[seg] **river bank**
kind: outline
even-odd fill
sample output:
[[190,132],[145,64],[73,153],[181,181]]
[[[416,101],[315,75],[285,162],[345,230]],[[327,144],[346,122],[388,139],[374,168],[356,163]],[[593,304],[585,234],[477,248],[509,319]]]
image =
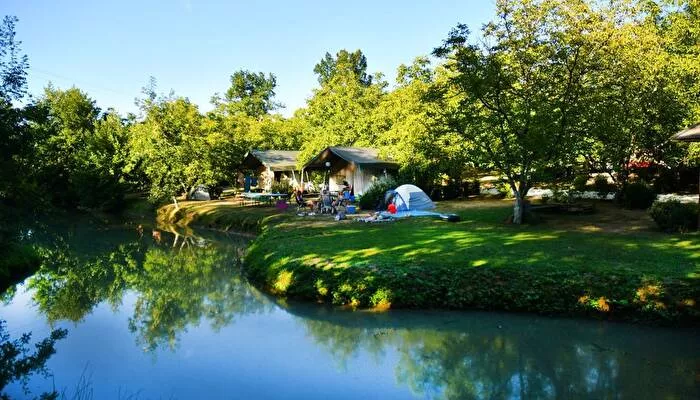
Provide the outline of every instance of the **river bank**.
[[347,221],[337,222],[327,217],[301,217],[270,208],[246,207],[227,202],[182,203],[178,211],[171,205],[159,209],[159,219],[173,223],[225,230],[235,229],[258,233],[245,258],[246,274],[253,283],[278,296],[364,308],[430,308],[520,311],[551,315],[581,316],[669,325],[697,325],[700,319],[697,304],[700,293],[698,256],[700,252],[700,241],[697,235],[669,235],[646,231],[619,232],[569,229],[565,223],[515,227],[502,224],[509,211],[507,202],[478,202],[468,206],[446,204],[441,206],[461,215],[463,221],[457,224],[418,219],[380,224],[369,224]]

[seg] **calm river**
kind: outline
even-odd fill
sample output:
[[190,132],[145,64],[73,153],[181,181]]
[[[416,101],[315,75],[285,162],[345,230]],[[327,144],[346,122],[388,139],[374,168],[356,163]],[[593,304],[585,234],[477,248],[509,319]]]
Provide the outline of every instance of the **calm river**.
[[[404,398],[583,399],[699,399],[700,395],[700,337],[696,330],[675,330],[594,321],[480,312],[394,311],[382,313],[344,311],[315,305],[276,301],[250,286],[240,274],[239,256],[246,243],[246,238],[208,233],[177,235],[163,231],[158,241],[147,227],[141,238],[136,228],[112,227],[80,221],[45,229],[48,233],[28,232],[29,236],[43,244],[48,258],[54,260],[12,291],[4,294],[0,314],[13,338],[30,331],[35,339],[45,337],[53,326],[69,330],[47,365],[52,376],[33,376],[28,384],[32,397],[55,388],[66,398],[95,399],[400,399]],[[15,384],[5,389],[12,398],[25,398],[21,385]]]

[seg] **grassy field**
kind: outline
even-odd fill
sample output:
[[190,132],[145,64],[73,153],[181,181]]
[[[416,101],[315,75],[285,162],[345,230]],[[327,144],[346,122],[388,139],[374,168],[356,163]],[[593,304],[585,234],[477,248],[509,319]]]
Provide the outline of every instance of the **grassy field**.
[[201,204],[199,211],[185,207],[180,213],[205,224],[234,226],[237,221],[260,221],[245,224],[261,232],[250,248],[246,261],[250,279],[277,295],[363,307],[432,307],[465,309],[470,308],[527,311],[547,314],[590,315],[606,318],[696,324],[699,319],[697,303],[700,292],[700,238],[697,234],[671,235],[652,232],[645,213],[621,211],[613,206],[601,204],[595,215],[546,217],[539,225],[518,227],[502,223],[509,214],[509,203],[497,201],[444,203],[439,208],[461,214],[462,223],[414,219],[389,223],[371,224],[350,221],[336,222],[327,217],[299,217],[290,213],[270,219],[273,209]]

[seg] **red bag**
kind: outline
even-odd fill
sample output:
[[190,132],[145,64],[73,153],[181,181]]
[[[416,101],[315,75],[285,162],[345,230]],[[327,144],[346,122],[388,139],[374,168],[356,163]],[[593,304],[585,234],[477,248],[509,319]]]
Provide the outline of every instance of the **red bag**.
[[390,203],[392,204],[389,204],[388,209],[387,207],[388,212],[392,214],[396,214],[397,210],[397,209],[394,203]]

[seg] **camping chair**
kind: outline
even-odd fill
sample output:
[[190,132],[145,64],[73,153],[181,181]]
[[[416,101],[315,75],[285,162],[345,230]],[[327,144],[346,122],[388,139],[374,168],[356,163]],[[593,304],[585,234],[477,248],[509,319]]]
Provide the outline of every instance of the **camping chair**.
[[325,193],[321,196],[321,200],[319,204],[320,206],[320,212],[323,214],[334,214],[335,212],[335,208],[334,208],[331,196],[327,193]]

